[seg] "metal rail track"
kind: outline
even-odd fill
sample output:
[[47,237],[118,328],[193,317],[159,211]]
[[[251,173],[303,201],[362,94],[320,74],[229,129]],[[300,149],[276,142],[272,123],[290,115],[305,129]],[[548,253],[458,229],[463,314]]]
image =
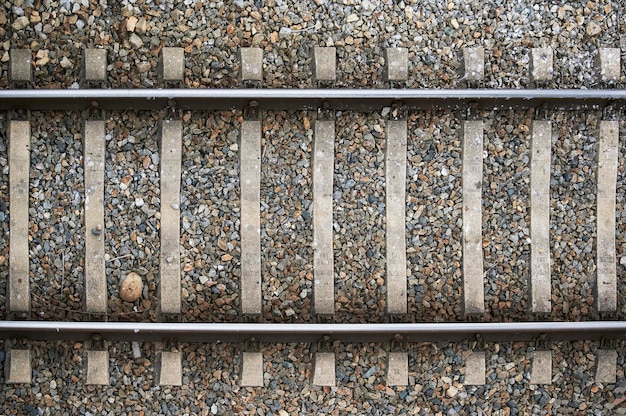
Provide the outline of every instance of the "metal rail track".
[[[227,110],[235,108],[266,110],[341,110],[374,111],[386,107],[410,110],[446,107],[469,112],[473,109],[504,109],[513,108],[606,110],[610,117],[626,105],[626,90],[419,90],[267,90],[259,89],[213,90],[164,89],[148,90],[98,90],[14,90],[0,91],[0,110],[87,110],[91,109],[112,110],[134,109],[141,110],[169,109]],[[109,341],[160,341],[172,339],[182,342],[248,342],[253,339],[257,342],[315,342],[325,337],[342,342],[387,342],[400,339],[404,342],[449,341],[478,338],[487,341],[503,341],[608,339],[619,340],[626,339],[626,323],[618,321],[481,323],[473,322],[453,323],[322,324],[212,323],[189,323],[169,322],[149,323],[16,321],[0,321],[0,338],[29,340],[88,340],[96,337]],[[242,170],[250,169],[246,179],[258,178],[258,164],[253,157],[246,162],[249,147],[251,156],[259,149],[251,143],[260,138],[255,131],[257,125],[244,123],[241,140]],[[479,147],[463,149],[470,161],[482,154],[482,123],[470,121],[465,124],[466,140],[481,135]],[[244,373],[258,374],[258,366],[245,363],[258,363],[259,353],[252,347],[252,355],[244,356]],[[162,134],[175,144],[180,124],[165,126],[168,122],[162,126]],[[319,352],[320,367],[327,368],[331,361],[328,343]],[[471,304],[478,296],[466,301],[467,315],[481,314],[481,306]],[[180,351],[166,359],[169,365],[180,365]],[[255,315],[259,309],[255,299],[250,310],[243,308],[242,315]],[[163,312],[175,315],[180,299],[175,299],[170,310],[162,306]],[[482,171],[467,169],[470,181],[480,177]],[[478,368],[484,367],[484,355],[477,354]],[[258,213],[247,213],[251,225],[258,218]],[[333,134],[315,130],[327,140],[332,140]],[[472,194],[464,195],[464,201],[472,201]],[[242,213],[242,229],[246,221],[246,214]],[[478,229],[470,230],[468,235],[482,232]],[[399,288],[396,293],[399,297],[406,296]],[[397,163],[393,156],[385,164]],[[406,362],[406,356],[399,356],[399,362]],[[398,160],[403,158],[401,146],[399,152]],[[404,313],[389,310],[390,315]],[[406,372],[402,363],[399,374]],[[173,160],[172,165],[180,165],[180,161]],[[259,204],[252,198],[251,205]],[[396,135],[395,130],[387,135]],[[480,154],[471,154],[478,149]],[[467,205],[469,210],[477,208]],[[251,385],[257,382],[244,382]]]
[[412,90],[394,89],[236,89],[229,90],[216,89],[77,89],[73,90],[0,90],[0,111],[23,107],[33,110],[86,109],[96,104],[101,109],[120,110],[129,109],[146,110],[173,107],[185,110],[223,110],[246,107],[255,102],[261,110],[319,109],[325,106],[334,110],[371,111],[398,104],[404,109],[429,109],[434,107],[463,109],[472,108],[498,109],[519,108],[602,109],[610,105],[619,108],[626,106],[626,91],[605,89],[573,90],[528,89],[524,90],[499,90],[461,89],[457,90],[429,89]]
[[[191,90],[187,89],[129,89],[27,90],[0,90],[0,110],[8,111],[16,109],[41,110],[81,110],[97,108],[104,110],[117,110],[126,109],[151,110],[164,108],[218,110],[256,107],[260,110],[317,109],[372,111],[391,106],[408,110],[438,107],[466,110],[472,109],[533,108],[556,109],[609,109],[618,111],[626,105],[626,90],[553,90],[541,89],[519,90],[478,90],[474,89],[454,90],[411,90],[389,89],[384,90],[280,89]],[[298,324],[277,326],[273,324],[227,324],[131,323],[96,322],[86,323],[11,321],[0,322],[0,337],[24,337],[36,339],[88,339],[95,331],[110,339],[153,340],[174,336],[183,340],[195,341],[208,340],[241,341],[250,337],[261,337],[276,341],[313,340],[324,334],[333,334],[338,339],[346,341],[384,340],[395,334],[401,334],[411,340],[433,341],[445,339],[458,340],[473,334],[501,340],[530,339],[541,334],[550,334],[557,339],[597,338],[606,337],[619,339],[626,338],[626,324],[612,321],[566,323],[562,322],[479,323],[387,324]]]
[[562,322],[469,323],[394,323],[372,324],[287,324],[265,323],[175,323],[77,322],[15,321],[1,321],[0,326],[0,338],[23,338],[37,340],[88,340],[96,334],[106,341],[162,341],[168,339],[175,339],[182,342],[244,342],[250,339],[271,343],[286,342],[314,342],[326,336],[341,342],[388,342],[399,336],[406,342],[460,341],[478,336],[485,341],[527,341],[543,338],[554,341],[571,340],[626,339],[626,322],[617,321]]
[[[128,109],[156,109],[165,108],[209,110],[256,107],[261,110],[306,109],[328,109],[337,110],[356,109],[363,111],[379,110],[383,107],[395,106],[405,110],[444,107],[469,110],[479,108],[607,109],[618,112],[626,103],[626,90],[475,90],[471,89],[461,90],[341,90],[307,89],[296,90],[282,89],[197,90],[183,89],[124,90],[88,89],[84,90],[10,90],[0,91],[0,110],[23,109],[34,110],[69,109],[92,109],[96,107],[105,110]],[[170,313],[175,313],[175,306]]]

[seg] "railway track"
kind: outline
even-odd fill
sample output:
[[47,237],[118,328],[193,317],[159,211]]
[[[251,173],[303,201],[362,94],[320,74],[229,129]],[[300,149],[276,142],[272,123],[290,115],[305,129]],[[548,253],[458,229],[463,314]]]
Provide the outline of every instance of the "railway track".
[[[99,89],[46,90],[19,88],[0,90],[0,130],[6,137],[0,149],[3,228],[6,232],[0,248],[0,291],[8,293],[0,308],[7,320],[0,322],[6,384],[30,384],[34,370],[31,350],[45,347],[43,340],[56,341],[62,350],[82,350],[77,362],[87,361],[76,380],[89,385],[108,385],[124,354],[155,365],[146,378],[163,387],[189,384],[192,357],[212,356],[226,368],[228,384],[249,387],[269,386],[278,342],[288,346],[293,378],[319,387],[351,383],[347,344],[366,345],[358,355],[373,347],[372,375],[385,393],[416,384],[415,374],[430,364],[424,357],[446,353],[449,375],[439,387],[452,399],[463,389],[480,389],[497,369],[501,342],[517,357],[515,366],[529,386],[549,384],[572,343],[586,341],[595,383],[613,384],[623,376],[621,350],[626,333],[622,261],[626,244],[624,230],[624,90],[612,88],[620,72],[619,56],[608,50],[598,62],[599,90],[531,90],[265,89],[202,90],[175,88],[144,90]],[[160,81],[171,88],[182,85],[184,55],[181,48],[166,48],[161,55]],[[312,74],[319,87],[329,87],[335,76],[334,50],[316,49]],[[91,87],[106,85],[106,58],[91,50],[84,53],[84,84]],[[537,49],[531,53],[530,79],[540,88],[553,73],[549,50]],[[241,85],[256,86],[262,66],[258,49],[241,50]],[[398,87],[407,76],[402,48],[389,48],[385,75],[390,87]],[[11,51],[11,81],[15,87],[30,86],[30,53]],[[463,75],[470,87],[481,84],[482,50],[467,49]],[[223,371],[211,363],[203,371]]]

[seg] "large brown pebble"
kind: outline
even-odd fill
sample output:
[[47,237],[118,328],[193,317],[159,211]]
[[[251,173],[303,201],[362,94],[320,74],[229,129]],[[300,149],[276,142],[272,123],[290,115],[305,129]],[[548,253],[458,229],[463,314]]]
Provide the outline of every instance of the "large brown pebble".
[[142,291],[142,282],[141,278],[137,273],[131,272],[125,277],[120,286],[120,297],[125,301],[129,302],[133,302],[137,300],[141,295]]

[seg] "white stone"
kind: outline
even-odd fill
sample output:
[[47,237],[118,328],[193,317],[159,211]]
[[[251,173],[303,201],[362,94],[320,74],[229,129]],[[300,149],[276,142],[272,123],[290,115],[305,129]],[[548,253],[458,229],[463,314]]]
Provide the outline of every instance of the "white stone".
[[134,32],[138,21],[137,17],[133,16],[130,16],[127,21],[126,23],[126,27],[127,31],[132,32]]
[[446,394],[449,398],[452,398],[456,396],[459,390],[458,388],[454,386],[451,386],[447,389]]
[[129,41],[130,45],[134,48],[136,49],[140,48],[143,44],[143,42],[142,40],[139,36],[134,33],[130,35]]
[[60,63],[61,67],[65,68],[63,69],[71,68],[73,65],[71,61],[66,57],[65,56],[61,59]]
[[531,61],[530,74],[533,81],[548,81],[553,79],[553,52],[552,48],[547,47],[545,48],[533,48],[531,51]]
[[12,26],[14,30],[21,30],[29,26],[30,22],[28,18],[24,16],[21,16],[16,19]]

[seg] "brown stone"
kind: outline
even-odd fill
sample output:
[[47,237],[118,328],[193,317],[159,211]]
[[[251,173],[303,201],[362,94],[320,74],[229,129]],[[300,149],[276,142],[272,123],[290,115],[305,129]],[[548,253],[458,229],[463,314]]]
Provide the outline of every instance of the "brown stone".
[[589,22],[589,23],[586,28],[586,32],[588,36],[595,36],[599,34],[602,30],[601,26],[597,23],[593,21]]
[[126,23],[126,27],[127,31],[132,32],[134,32],[138,21],[137,17],[133,16],[131,16],[127,19]]
[[137,300],[141,295],[142,291],[142,282],[141,278],[137,273],[131,272],[124,279],[121,283],[120,288],[120,297],[125,301],[129,302],[133,302]]
[[147,31],[148,29],[148,25],[146,20],[144,17],[140,17],[135,27],[134,31],[140,35],[144,35]]

